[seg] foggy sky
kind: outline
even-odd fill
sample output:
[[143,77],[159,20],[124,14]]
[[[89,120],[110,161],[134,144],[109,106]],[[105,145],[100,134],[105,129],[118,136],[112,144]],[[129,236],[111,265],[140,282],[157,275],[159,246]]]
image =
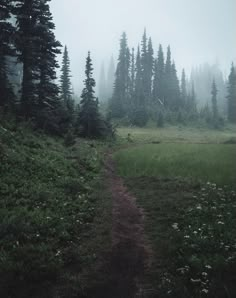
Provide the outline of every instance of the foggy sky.
[[52,0],[51,9],[56,27],[56,37],[63,44],[68,46],[74,85],[76,93],[80,92],[81,85],[84,78],[85,59],[89,49],[93,60],[95,79],[99,75],[102,62],[107,66],[112,53],[116,62],[118,53],[120,36],[124,30],[127,34],[129,46],[136,48],[141,39],[145,26],[147,31],[147,35],[152,37],[153,45],[156,53],[160,42],[165,49],[170,44],[178,72],[184,67],[188,74],[193,66],[207,62],[212,63],[218,62],[225,75],[227,75],[232,61],[236,61],[236,0],[230,0],[66,0]]

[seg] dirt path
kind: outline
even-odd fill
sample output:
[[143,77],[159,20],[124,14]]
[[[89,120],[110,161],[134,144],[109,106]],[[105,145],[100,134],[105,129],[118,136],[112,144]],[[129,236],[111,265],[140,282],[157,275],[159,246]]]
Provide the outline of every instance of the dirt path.
[[136,202],[136,198],[130,194],[125,186],[123,180],[115,172],[115,165],[110,152],[106,158],[105,166],[108,185],[109,190],[112,194],[113,204],[112,215],[113,219],[112,228],[112,242],[111,265],[110,270],[112,285],[112,298],[147,297],[145,293],[143,282],[144,271],[150,266],[151,252],[144,235],[144,215],[143,210],[137,207]]

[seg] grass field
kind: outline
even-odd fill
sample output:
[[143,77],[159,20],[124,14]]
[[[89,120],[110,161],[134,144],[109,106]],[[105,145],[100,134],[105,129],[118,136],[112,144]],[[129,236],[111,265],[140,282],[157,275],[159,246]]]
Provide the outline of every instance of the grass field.
[[192,129],[183,129],[171,127],[163,130],[153,129],[119,129],[120,137],[126,140],[128,132],[130,134],[129,141],[131,147],[117,151],[114,155],[118,168],[119,174],[123,176],[129,189],[136,195],[138,204],[145,210],[145,229],[153,250],[153,262],[146,281],[153,290],[153,297],[176,297],[180,298],[201,297],[223,298],[236,296],[236,191],[236,144],[224,144],[235,139],[235,130],[231,128],[224,131],[212,131]]
[[121,139],[126,140],[129,133],[132,141],[136,143],[162,142],[191,142],[198,143],[196,142],[213,143],[218,143],[227,141],[232,139],[236,140],[236,126],[229,126],[221,130],[210,130],[204,127],[197,128],[193,127],[179,127],[169,126],[171,127],[159,128],[144,128],[126,127],[118,128],[117,132]]
[[147,176],[164,177],[168,178],[173,177],[181,177],[201,180],[206,182],[209,181],[221,185],[235,185],[236,177],[236,150],[236,145],[228,144],[180,144],[164,143],[162,144],[142,145],[117,152],[115,155],[115,159],[118,164],[118,168],[120,175],[130,177]]

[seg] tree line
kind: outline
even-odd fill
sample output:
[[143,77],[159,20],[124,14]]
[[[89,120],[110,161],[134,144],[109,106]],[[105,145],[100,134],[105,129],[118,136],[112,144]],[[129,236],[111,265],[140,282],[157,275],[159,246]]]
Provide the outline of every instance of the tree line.
[[[113,94],[109,104],[109,111],[112,118],[117,119],[125,119],[129,124],[141,126],[145,126],[149,120],[156,121],[159,126],[162,126],[165,121],[172,123],[186,123],[203,119],[207,122],[217,127],[223,124],[223,116],[219,112],[217,100],[217,96],[218,92],[215,80],[212,81],[212,89],[208,91],[211,96],[211,104],[199,109],[193,81],[190,88],[188,86],[184,68],[182,72],[180,80],[177,74],[175,63],[172,57],[170,45],[167,47],[166,58],[161,44],[155,58],[151,37],[147,36],[146,29],[142,37],[141,45],[137,49],[135,54],[135,48],[130,49],[128,45],[127,36],[125,32],[121,36],[118,61],[115,76],[115,80]],[[236,109],[230,108],[236,104],[236,97],[235,88],[236,84],[235,67],[232,65],[228,81],[228,88],[227,103],[228,108],[227,117],[230,122],[236,122]]]
[[[62,135],[75,133],[85,137],[91,137],[104,136],[111,133],[111,127],[109,123],[103,119],[99,112],[99,105],[98,100],[94,95],[95,80],[92,77],[92,61],[89,53],[86,61],[85,80],[80,104],[76,106],[73,97],[71,85],[70,61],[67,47],[64,48],[60,80],[57,84],[57,69],[60,67],[57,61],[58,54],[61,54],[61,44],[56,38],[54,33],[55,27],[49,4],[50,0],[40,1],[42,0],[0,0],[0,106],[3,115],[10,113],[15,115],[17,120],[31,121],[35,127],[50,133]],[[9,62],[21,65],[21,71],[20,90],[16,94],[11,77]]]

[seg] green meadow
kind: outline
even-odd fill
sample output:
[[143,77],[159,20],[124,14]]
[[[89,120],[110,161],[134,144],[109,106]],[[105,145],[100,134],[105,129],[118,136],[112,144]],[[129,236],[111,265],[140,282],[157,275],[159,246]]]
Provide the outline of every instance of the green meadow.
[[118,130],[121,139],[125,140],[131,145],[113,153],[119,175],[123,177],[128,188],[137,197],[137,203],[145,212],[145,231],[152,250],[152,265],[146,273],[146,282],[150,289],[150,297],[176,297],[180,298],[199,297],[212,297],[216,298],[229,297],[235,297],[236,289],[236,194],[236,160],[235,129],[231,127],[223,131],[191,128],[179,128],[171,127],[162,129],[139,129],[122,128]]

